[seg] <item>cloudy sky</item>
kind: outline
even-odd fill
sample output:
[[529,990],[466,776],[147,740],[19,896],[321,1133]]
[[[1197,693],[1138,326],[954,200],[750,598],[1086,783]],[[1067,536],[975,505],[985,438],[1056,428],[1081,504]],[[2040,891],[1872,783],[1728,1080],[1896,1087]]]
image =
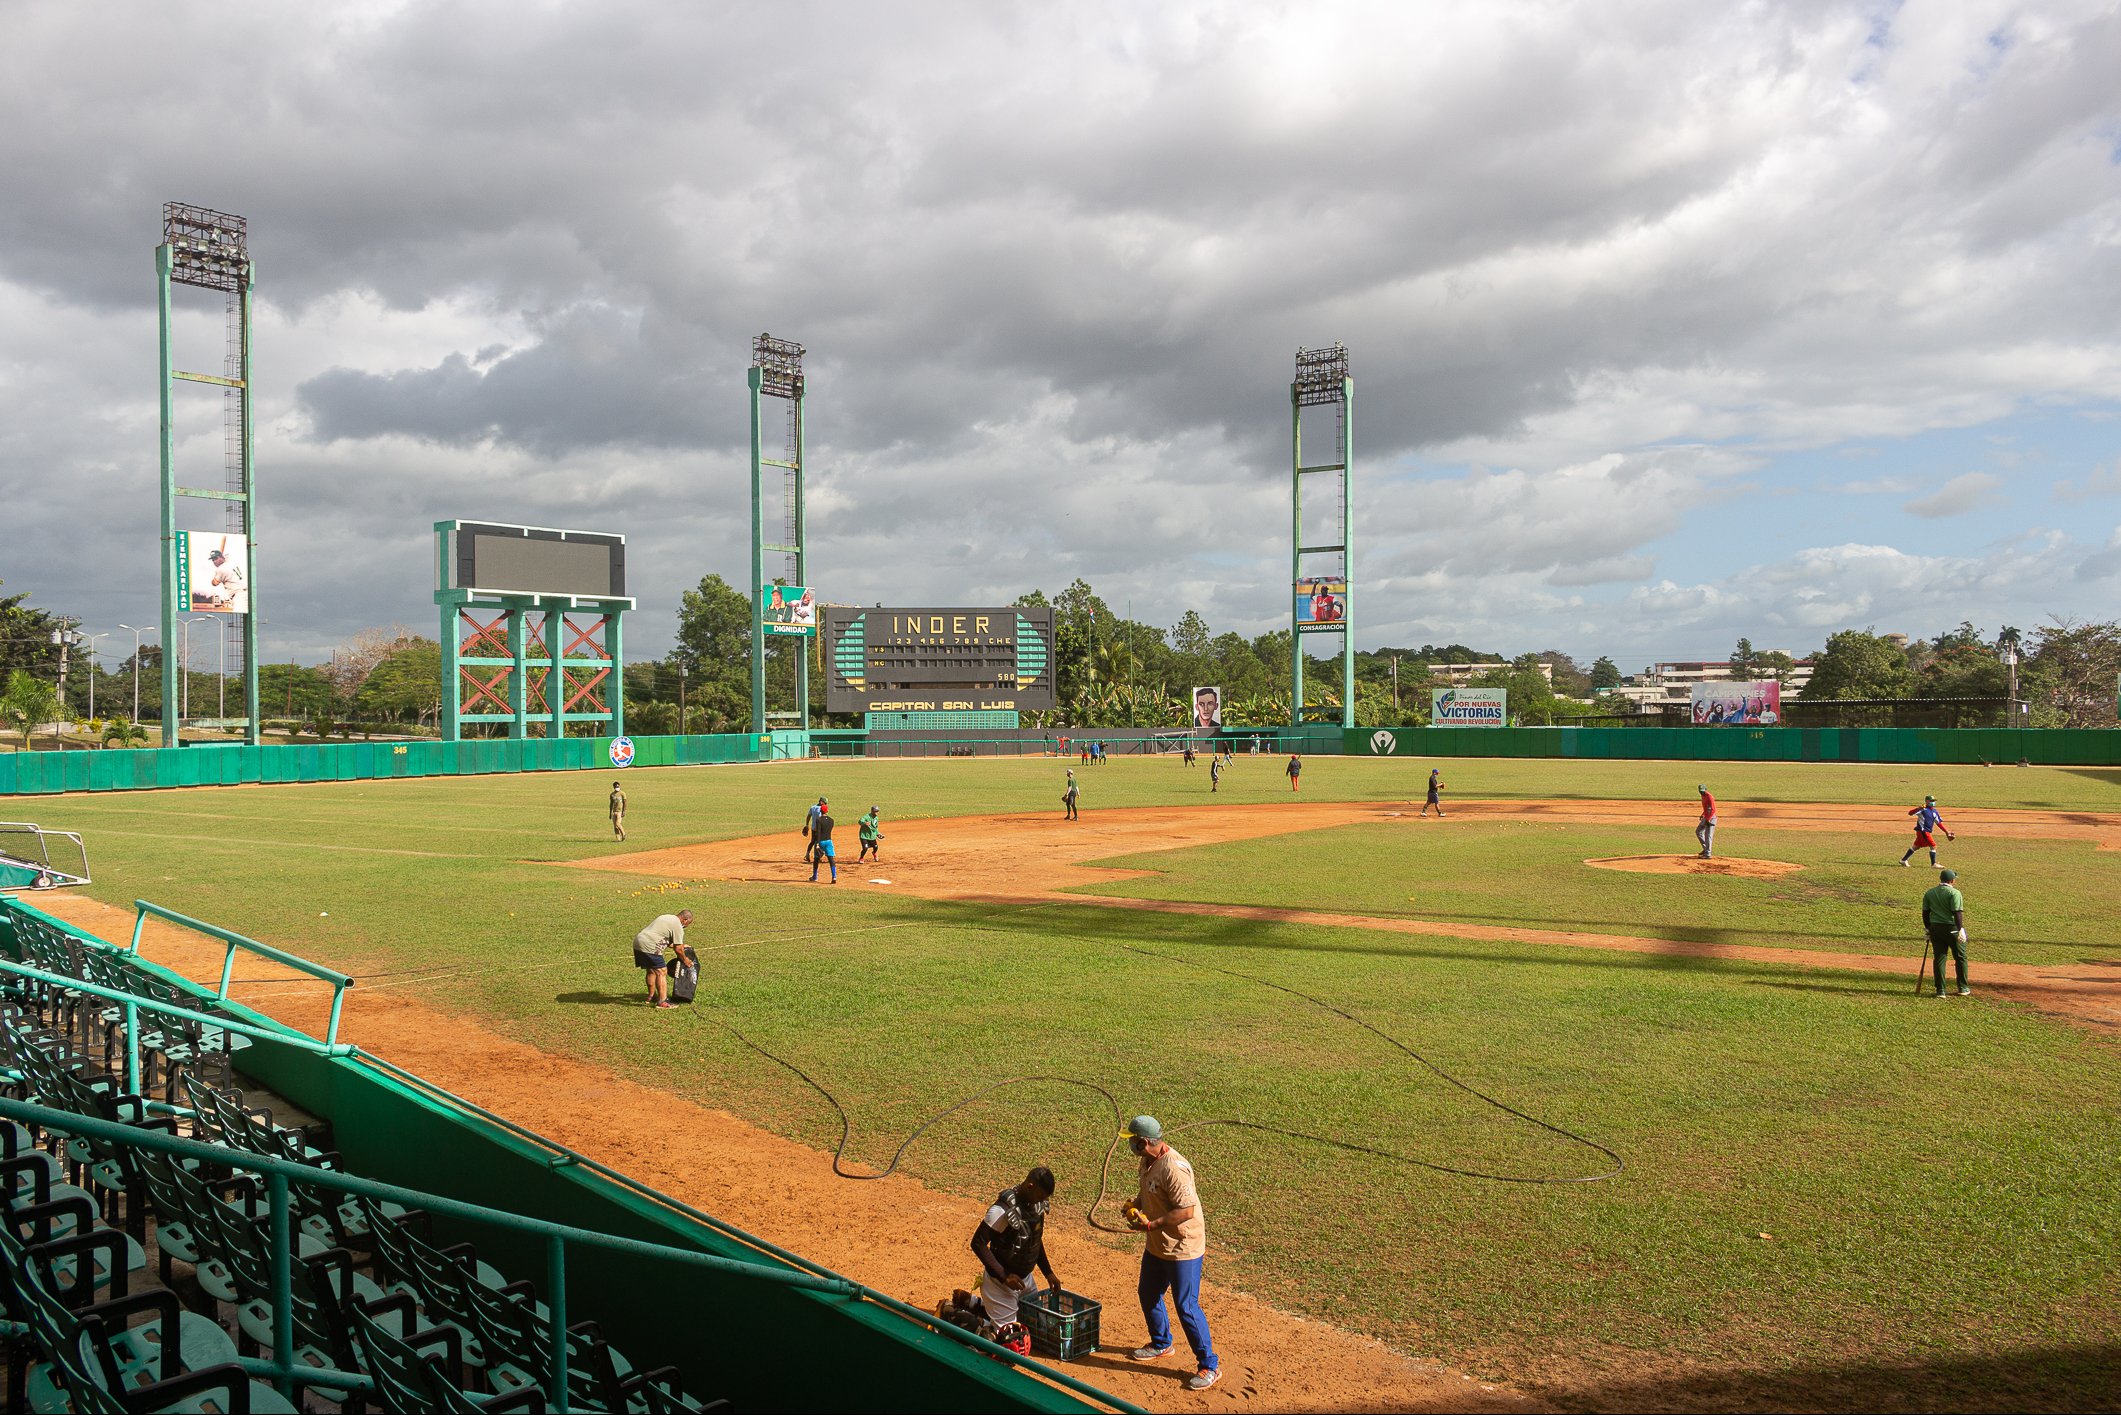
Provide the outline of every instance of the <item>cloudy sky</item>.
[[[2121,24],[2115,4],[1112,4],[164,4],[125,11],[16,0],[0,59],[0,581],[99,630],[156,615],[154,274],[161,202],[177,198],[247,215],[258,273],[258,570],[265,657],[312,659],[364,624],[432,625],[430,523],[455,516],[623,531],[631,539],[636,653],[667,646],[677,593],[706,573],[748,574],[745,375],[750,337],[763,329],[809,346],[812,580],[831,601],[979,604],[1083,577],[1133,616],[1168,626],[1188,607],[1249,633],[1287,623],[1288,380],[1297,347],[1345,341],[1356,373],[1356,612],[1362,646],[1452,641],[1644,660],[1724,654],[1737,636],[1801,652],[1844,626],[1908,630],[2121,615]],[[217,399],[182,388],[181,479],[217,484],[222,447]],[[187,292],[179,364],[218,368],[219,297]]]

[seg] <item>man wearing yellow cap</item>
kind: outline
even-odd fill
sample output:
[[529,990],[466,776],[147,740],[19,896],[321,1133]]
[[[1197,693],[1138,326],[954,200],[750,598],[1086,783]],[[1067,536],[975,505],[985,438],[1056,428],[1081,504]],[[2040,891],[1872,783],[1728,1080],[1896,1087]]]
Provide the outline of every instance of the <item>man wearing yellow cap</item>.
[[1130,1226],[1148,1236],[1137,1290],[1150,1336],[1148,1344],[1131,1352],[1134,1361],[1154,1361],[1170,1354],[1174,1343],[1164,1303],[1165,1292],[1170,1292],[1185,1335],[1198,1363],[1197,1373],[1185,1382],[1189,1390],[1206,1391],[1219,1380],[1219,1360],[1213,1348],[1208,1323],[1199,1301],[1206,1242],[1204,1215],[1190,1162],[1164,1141],[1162,1127],[1153,1116],[1135,1116],[1126,1133],[1131,1149],[1140,1159],[1139,1192],[1127,1215]]

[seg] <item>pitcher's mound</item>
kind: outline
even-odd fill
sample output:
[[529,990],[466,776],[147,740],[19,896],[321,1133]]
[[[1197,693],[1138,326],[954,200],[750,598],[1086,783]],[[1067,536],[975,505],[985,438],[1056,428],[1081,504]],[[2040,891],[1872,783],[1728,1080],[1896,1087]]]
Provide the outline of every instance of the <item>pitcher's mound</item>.
[[1801,870],[1803,866],[1793,863],[1760,859],[1734,858],[1702,858],[1692,855],[1645,855],[1589,859],[1583,862],[1592,867],[1627,872],[1667,874],[1698,874],[1760,879],[1775,878]]

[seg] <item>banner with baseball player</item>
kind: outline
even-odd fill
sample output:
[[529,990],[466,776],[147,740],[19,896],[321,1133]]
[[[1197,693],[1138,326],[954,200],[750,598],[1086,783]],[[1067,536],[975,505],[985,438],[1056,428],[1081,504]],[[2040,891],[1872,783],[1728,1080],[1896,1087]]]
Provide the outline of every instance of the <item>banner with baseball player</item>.
[[795,586],[775,583],[762,586],[763,614],[763,631],[770,635],[815,635],[818,623],[818,607],[814,592],[806,586]]
[[178,580],[185,588],[190,613],[249,614],[248,544],[241,536],[229,533],[192,531],[178,533]]
[[1507,688],[1466,688],[1432,688],[1432,724],[1441,727],[1502,727],[1507,725]]
[[1694,683],[1690,689],[1692,720],[1696,726],[1721,725],[1771,726],[1781,722],[1779,681]]
[[1312,578],[1298,581],[1295,586],[1294,604],[1296,624],[1299,631],[1339,629],[1346,617],[1348,589],[1345,579]]

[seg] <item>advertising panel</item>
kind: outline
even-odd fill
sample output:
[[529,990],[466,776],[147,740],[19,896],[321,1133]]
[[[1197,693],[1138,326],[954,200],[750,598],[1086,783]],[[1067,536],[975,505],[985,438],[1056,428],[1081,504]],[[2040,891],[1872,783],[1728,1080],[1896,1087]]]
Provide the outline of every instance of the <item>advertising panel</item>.
[[1218,686],[1202,686],[1193,688],[1192,697],[1191,721],[1194,730],[1215,730],[1223,727],[1223,690]]
[[1692,720],[1695,725],[1726,725],[1771,726],[1780,723],[1780,683],[1776,681],[1758,682],[1713,682],[1692,684],[1690,690]]
[[489,594],[563,595],[615,600],[626,598],[625,538],[618,534],[460,520],[436,524],[440,536],[437,589]]
[[762,587],[764,633],[809,636],[817,633],[818,607],[812,590],[808,587],[779,584],[770,584]]
[[240,535],[220,532],[181,532],[178,537],[178,576],[185,589],[189,612],[248,614],[250,610],[247,543]]
[[1345,579],[1312,578],[1296,582],[1294,599],[1295,617],[1299,632],[1317,630],[1339,630],[1346,618],[1348,589]]
[[1432,724],[1436,726],[1463,727],[1502,727],[1507,725],[1507,688],[1432,688]]
[[980,609],[828,608],[822,611],[828,712],[1043,711],[1055,707],[1054,613],[1051,607],[1007,607]]

